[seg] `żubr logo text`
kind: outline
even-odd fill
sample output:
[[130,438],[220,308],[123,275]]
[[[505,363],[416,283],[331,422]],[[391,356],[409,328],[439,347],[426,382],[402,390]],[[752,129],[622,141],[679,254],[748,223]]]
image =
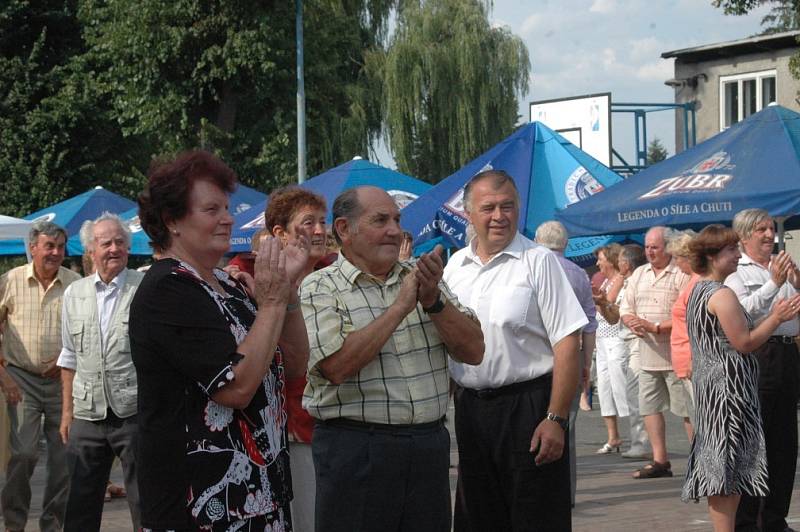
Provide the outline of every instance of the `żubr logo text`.
[[648,199],[676,193],[685,193],[718,189],[724,189],[734,176],[723,171],[735,168],[730,162],[730,155],[726,152],[720,151],[699,163],[679,176],[661,180],[654,188],[639,197],[639,199]]

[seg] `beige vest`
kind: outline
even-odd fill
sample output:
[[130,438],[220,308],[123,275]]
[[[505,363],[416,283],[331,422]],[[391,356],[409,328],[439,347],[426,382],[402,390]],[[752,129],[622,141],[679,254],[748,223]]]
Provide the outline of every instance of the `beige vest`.
[[73,344],[77,360],[72,392],[75,418],[87,420],[105,420],[108,407],[121,419],[136,414],[137,404],[137,381],[135,368],[132,362],[128,329],[130,304],[144,274],[128,269],[125,282],[120,288],[120,292],[110,321],[106,346],[102,345],[95,286],[95,275],[74,282],[64,300],[64,307],[71,321],[67,325]]

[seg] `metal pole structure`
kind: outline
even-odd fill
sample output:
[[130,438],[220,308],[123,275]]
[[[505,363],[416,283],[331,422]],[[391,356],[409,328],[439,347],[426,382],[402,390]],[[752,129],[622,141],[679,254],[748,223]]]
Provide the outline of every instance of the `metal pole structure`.
[[296,0],[296,35],[297,57],[297,141],[298,163],[298,183],[301,184],[305,182],[307,173],[306,156],[306,127],[305,104],[304,75],[304,61],[303,57],[304,53],[303,24],[303,0]]

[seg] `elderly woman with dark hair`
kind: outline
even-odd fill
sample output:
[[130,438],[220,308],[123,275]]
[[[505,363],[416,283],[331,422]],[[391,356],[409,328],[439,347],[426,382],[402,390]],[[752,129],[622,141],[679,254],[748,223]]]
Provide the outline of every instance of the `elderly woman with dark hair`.
[[228,196],[235,188],[236,176],[223,162],[205,151],[192,151],[179,154],[176,159],[150,168],[147,186],[139,198],[139,214],[143,228],[163,254],[143,280],[131,306],[130,335],[139,388],[139,444],[138,461],[143,526],[145,530],[291,530],[289,503],[291,496],[283,398],[286,377],[303,375],[308,357],[308,341],[294,286],[309,256],[302,243],[284,247],[278,238],[263,239],[256,260],[252,298],[240,283],[215,266],[228,250],[233,217],[228,213]]
[[691,268],[701,276],[688,298],[686,319],[692,354],[692,378],[696,402],[696,432],[692,444],[682,496],[684,501],[707,496],[710,516],[716,531],[734,531],[736,511],[741,495],[764,496],[768,493],[765,445],[759,411],[759,399],[757,391],[758,367],[752,352],[766,342],[773,331],[783,322],[797,317],[800,295],[776,303],[769,315],[755,327],[751,318],[743,309],[735,293],[723,283],[728,276],[736,271],[741,254],[738,247],[739,238],[732,229],[716,224],[705,227],[689,245]]

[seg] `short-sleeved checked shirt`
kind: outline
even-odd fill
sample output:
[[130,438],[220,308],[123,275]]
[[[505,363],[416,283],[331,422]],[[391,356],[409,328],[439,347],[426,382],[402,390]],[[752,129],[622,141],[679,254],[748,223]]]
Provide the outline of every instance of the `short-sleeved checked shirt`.
[[[682,272],[674,263],[670,264],[656,276],[652,266],[648,263],[636,269],[629,279],[620,308],[620,316],[631,314],[655,323],[670,320],[672,308],[680,292],[689,280],[690,276]],[[670,352],[670,334],[657,335],[645,332],[645,336],[636,339],[639,345],[641,360],[641,369],[651,371],[672,370]]]
[[[323,377],[318,368],[320,362],[340,349],[349,333],[364,328],[385,312],[396,299],[404,276],[411,273],[413,262],[397,263],[385,281],[361,271],[340,254],[335,264],[306,276],[300,288],[300,297],[310,343],[308,383],[304,392],[303,407],[316,419],[345,418],[363,422],[389,424],[416,424],[434,421],[444,417],[447,408],[449,384],[447,350],[435,326],[419,304],[400,324],[374,360],[340,385],[335,385]],[[443,297],[464,313],[477,320],[472,312],[461,305],[446,285],[442,281],[439,286]]]
[[61,329],[62,300],[64,291],[68,285],[81,278],[78,274],[62,267],[51,284],[45,289],[34,275],[33,264],[28,264],[10,270],[0,278],[0,324],[4,325],[2,344],[2,355],[9,364],[33,373],[39,374],[44,368],[46,362],[58,356],[62,348]]

